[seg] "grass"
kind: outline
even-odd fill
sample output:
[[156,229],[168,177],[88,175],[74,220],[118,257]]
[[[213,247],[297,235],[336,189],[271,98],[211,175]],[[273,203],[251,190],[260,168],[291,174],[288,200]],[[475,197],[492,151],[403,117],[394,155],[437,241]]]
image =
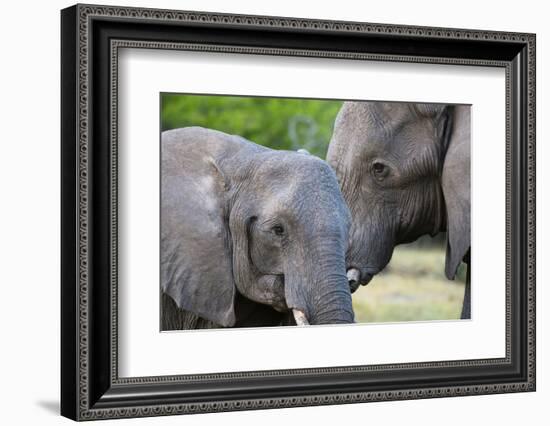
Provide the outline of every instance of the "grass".
[[452,282],[444,276],[445,252],[442,247],[430,247],[398,246],[395,250],[391,261],[383,272],[374,277],[367,286],[359,288],[353,296],[353,305],[357,322],[390,322],[459,319],[463,302],[465,275],[463,271],[459,271],[458,277]]

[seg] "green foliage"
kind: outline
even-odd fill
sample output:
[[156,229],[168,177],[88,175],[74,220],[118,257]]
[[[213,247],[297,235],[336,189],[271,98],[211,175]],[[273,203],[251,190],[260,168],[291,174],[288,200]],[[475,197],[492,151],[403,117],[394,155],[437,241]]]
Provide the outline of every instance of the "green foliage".
[[191,126],[200,126],[238,135],[257,143],[275,149],[295,150],[302,148],[324,159],[332,132],[334,120],[341,105],[342,101],[278,98],[196,95],[161,94],[161,124],[162,130]]

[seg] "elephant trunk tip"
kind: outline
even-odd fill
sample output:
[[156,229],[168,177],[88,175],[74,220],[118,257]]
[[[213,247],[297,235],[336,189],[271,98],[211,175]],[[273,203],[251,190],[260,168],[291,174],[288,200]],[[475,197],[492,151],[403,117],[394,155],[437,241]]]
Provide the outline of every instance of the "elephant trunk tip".
[[347,270],[347,276],[350,292],[353,293],[361,286],[365,286],[370,283],[370,282],[376,273],[369,270],[365,271],[354,267],[352,267]]
[[355,268],[349,268],[347,272],[347,278],[351,293],[354,293],[357,289],[359,287],[360,283],[361,274],[359,270]]

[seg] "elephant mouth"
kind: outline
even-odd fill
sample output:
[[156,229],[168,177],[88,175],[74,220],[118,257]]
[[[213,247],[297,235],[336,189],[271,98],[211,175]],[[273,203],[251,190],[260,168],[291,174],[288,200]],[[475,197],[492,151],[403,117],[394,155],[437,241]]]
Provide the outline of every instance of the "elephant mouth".
[[[305,326],[310,325],[309,321],[306,315],[302,310],[294,308],[289,308],[288,304],[284,297],[282,298],[278,298],[272,302],[272,307],[277,311],[291,316],[297,326]],[[283,273],[278,275],[272,275],[268,276],[272,279],[272,284],[280,288],[284,288],[285,281]]]
[[285,299],[284,294],[284,286],[285,282],[283,274],[278,274],[276,275],[269,275],[264,277],[267,278],[271,281],[270,287],[276,289],[283,289],[282,294],[279,295],[278,291],[273,293],[273,298],[269,304],[278,312],[283,313],[289,312],[289,308]]

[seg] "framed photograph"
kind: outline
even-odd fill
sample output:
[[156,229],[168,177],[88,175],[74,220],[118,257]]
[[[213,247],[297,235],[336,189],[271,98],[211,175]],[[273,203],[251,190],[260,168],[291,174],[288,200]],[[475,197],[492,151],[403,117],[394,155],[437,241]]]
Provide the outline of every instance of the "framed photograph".
[[61,11],[62,87],[62,308],[61,414],[73,420],[86,420],[515,392],[535,390],[535,35],[531,34],[87,5],[76,5]]

